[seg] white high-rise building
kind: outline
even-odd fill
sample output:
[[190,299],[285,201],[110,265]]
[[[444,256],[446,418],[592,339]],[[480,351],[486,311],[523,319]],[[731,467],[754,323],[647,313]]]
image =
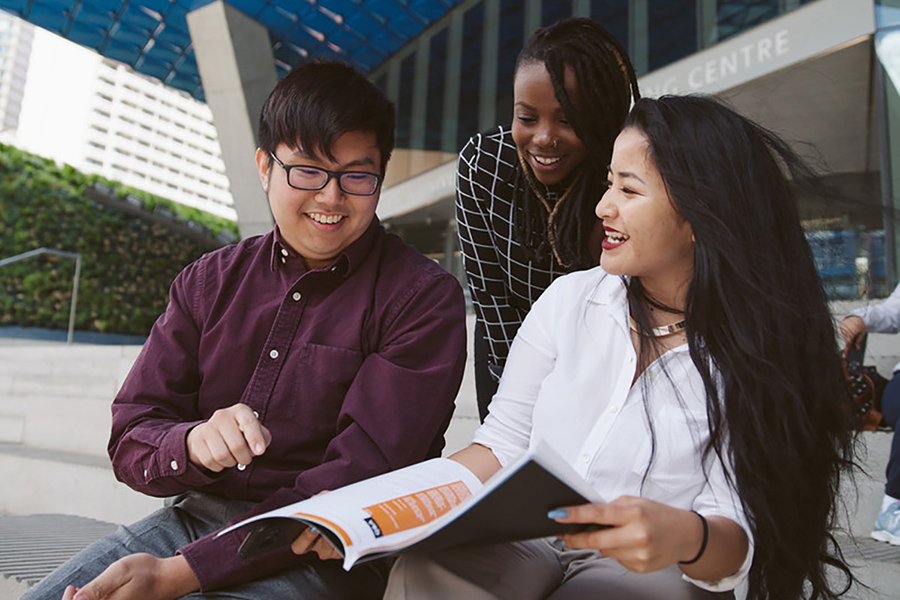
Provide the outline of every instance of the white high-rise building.
[[[5,141],[25,150],[144,191],[230,219],[237,219],[210,109],[206,105],[183,93],[39,28],[33,28],[33,38],[17,127],[14,136],[7,136]],[[0,109],[5,86],[5,78],[0,84]],[[23,25],[19,19],[4,14],[3,18]],[[2,27],[0,23],[0,50],[2,46]]]
[[34,30],[33,25],[0,11],[0,140],[17,130],[22,102]]

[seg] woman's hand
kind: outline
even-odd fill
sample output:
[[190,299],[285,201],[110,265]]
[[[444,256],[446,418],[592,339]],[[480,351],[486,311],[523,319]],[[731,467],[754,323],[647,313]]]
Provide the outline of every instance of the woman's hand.
[[[608,524],[609,528],[565,535],[561,537],[567,548],[597,549],[604,556],[615,559],[627,569],[640,573],[647,573],[695,559],[703,546],[704,530],[702,520],[692,511],[675,508],[649,499],[625,496],[606,504],[589,504],[561,509],[566,515],[555,519],[560,523]],[[709,516],[707,520],[709,529],[707,546],[700,559],[689,565],[679,565],[688,576],[701,580],[713,580],[725,577],[737,572],[747,555],[748,545],[746,534],[735,522],[723,517]]]
[[702,543],[702,523],[694,513],[672,507],[643,498],[631,497],[622,497],[608,504],[589,504],[567,508],[567,517],[555,519],[562,523],[586,523],[607,525],[611,528],[565,535],[561,536],[567,548],[587,548],[599,550],[604,556],[613,558],[632,571],[644,573],[660,570],[680,561],[689,561],[696,556]]
[[839,330],[844,340],[845,344],[844,355],[847,355],[851,348],[860,349],[862,342],[865,338],[867,333],[867,328],[863,319],[857,316],[851,315],[843,319],[839,327]]

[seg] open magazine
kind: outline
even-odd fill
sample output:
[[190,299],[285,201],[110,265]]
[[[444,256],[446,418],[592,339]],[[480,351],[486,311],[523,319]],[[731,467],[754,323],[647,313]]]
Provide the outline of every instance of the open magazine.
[[291,542],[308,526],[313,526],[344,555],[344,569],[349,570],[355,563],[377,558],[400,551],[431,552],[459,545],[493,543],[544,537],[585,529],[585,525],[561,524],[547,518],[547,511],[561,507],[601,501],[596,492],[560,457],[546,445],[531,450],[496,474],[483,485],[467,468],[449,459],[434,459],[366,480],[253,517],[225,529],[220,534],[246,526],[250,531],[239,551],[247,558]]

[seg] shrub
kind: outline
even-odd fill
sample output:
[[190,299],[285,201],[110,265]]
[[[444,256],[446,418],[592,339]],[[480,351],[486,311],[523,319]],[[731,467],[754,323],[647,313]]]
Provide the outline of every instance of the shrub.
[[[213,237],[225,230],[237,235],[236,223],[94,176],[86,175],[67,165],[60,167],[51,161],[0,144],[0,260],[42,247],[81,254],[82,262],[75,325],[76,330],[146,336],[153,322],[165,310],[168,288],[175,275],[186,265],[221,243],[212,238],[205,244],[159,223],[108,207],[86,197],[83,192],[86,188],[101,182],[122,198],[129,194],[141,197],[146,211],[162,206],[207,228]],[[40,327],[66,330],[68,325],[75,261],[62,257],[42,255],[0,267],[0,326]]]

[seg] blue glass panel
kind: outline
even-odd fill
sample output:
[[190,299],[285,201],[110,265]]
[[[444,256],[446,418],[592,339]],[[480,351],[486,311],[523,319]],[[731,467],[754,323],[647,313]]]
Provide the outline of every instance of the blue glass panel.
[[603,25],[627,50],[629,45],[628,34],[629,23],[628,20],[628,0],[591,0],[591,18]]
[[856,231],[814,231],[806,232],[806,237],[812,251],[817,269],[820,275],[824,279],[843,276],[851,276],[856,274],[855,260],[857,253],[857,246]]
[[459,79],[459,114],[457,134],[457,145],[460,149],[468,138],[477,132],[479,121],[480,90],[483,46],[484,6],[481,2],[465,12],[463,19],[463,26],[461,68]]
[[518,55],[524,43],[524,6],[520,0],[501,0],[500,5],[497,72],[496,77],[497,81],[496,94],[497,92],[496,111],[497,123],[508,123],[512,120],[514,96],[513,92],[515,63]]
[[446,28],[433,36],[429,43],[428,76],[427,87],[424,149],[429,150],[440,150],[441,146],[444,111],[444,91],[446,83],[448,44],[449,34]]
[[685,9],[687,5],[692,7],[694,3],[676,2],[669,0],[647,0],[648,18],[648,43],[649,49],[648,64],[650,72],[655,70],[693,53],[698,49],[696,10]]
[[411,130],[413,103],[413,96],[416,54],[412,53],[402,59],[400,66],[399,95],[396,105],[397,112],[396,133],[396,147],[401,148],[411,148]]
[[542,26],[548,26],[561,20],[572,16],[572,6],[571,1],[551,0],[543,0],[541,8],[541,22]]
[[[282,74],[305,57],[341,58],[366,72],[381,63],[429,25],[441,17],[461,0],[320,0],[305,2],[290,0],[228,0],[229,4],[260,23],[269,30],[276,59],[276,69]],[[121,61],[148,75],[158,76],[160,67],[170,63],[164,81],[202,99],[202,92],[195,83],[196,65],[193,53],[187,50],[191,45],[185,14],[208,5],[213,0],[145,0],[141,2],[122,2],[118,0],[0,0],[0,7],[20,16],[39,26],[99,51],[108,58]],[[311,34],[305,27],[323,35]],[[156,44],[148,44],[152,37]]]
[[881,0],[876,2],[875,8],[876,26],[881,28],[900,25],[900,1],[896,0]]
[[779,16],[779,0],[745,0],[741,1],[729,0],[717,0],[717,27],[718,41],[726,40],[762,23]]

